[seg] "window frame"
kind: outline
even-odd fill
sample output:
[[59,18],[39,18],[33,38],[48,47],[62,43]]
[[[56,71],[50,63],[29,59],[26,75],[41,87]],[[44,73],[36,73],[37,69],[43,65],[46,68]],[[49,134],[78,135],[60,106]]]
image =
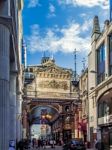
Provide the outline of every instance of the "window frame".
[[[105,45],[105,43],[104,40],[97,50],[97,84],[99,84],[105,80],[105,58],[106,54]],[[100,67],[102,67],[102,71],[103,69],[104,71],[103,70],[102,72]],[[102,66],[103,64],[103,68]]]

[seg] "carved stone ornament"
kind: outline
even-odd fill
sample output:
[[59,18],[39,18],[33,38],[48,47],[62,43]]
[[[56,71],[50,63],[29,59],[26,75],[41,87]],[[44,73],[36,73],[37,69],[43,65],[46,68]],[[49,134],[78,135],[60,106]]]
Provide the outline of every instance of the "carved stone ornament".
[[44,88],[49,88],[58,89],[62,89],[67,90],[68,89],[68,85],[66,81],[59,81],[53,80],[51,81],[43,81],[39,83],[39,87]]
[[66,69],[59,67],[54,64],[55,65],[48,66],[44,66],[44,65],[37,69],[37,72],[40,73],[50,74],[54,75],[58,75],[70,77],[72,73],[71,73],[70,69]]

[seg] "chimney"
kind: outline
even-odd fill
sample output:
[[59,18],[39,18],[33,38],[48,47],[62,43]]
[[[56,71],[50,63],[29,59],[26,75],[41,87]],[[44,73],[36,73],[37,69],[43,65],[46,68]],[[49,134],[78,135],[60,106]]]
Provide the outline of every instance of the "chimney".
[[93,22],[93,27],[92,34],[96,33],[100,33],[100,28],[98,16],[95,16]]
[[92,37],[92,43],[96,40],[97,40],[101,33],[100,30],[100,28],[98,16],[95,16],[93,20],[93,27],[92,34],[91,39]]

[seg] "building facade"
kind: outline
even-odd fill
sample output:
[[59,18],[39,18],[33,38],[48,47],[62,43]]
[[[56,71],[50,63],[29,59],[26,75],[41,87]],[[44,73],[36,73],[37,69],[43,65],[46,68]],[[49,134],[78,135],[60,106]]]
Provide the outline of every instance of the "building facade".
[[23,97],[22,99],[23,91],[23,68],[24,70],[22,63],[22,47],[23,31],[22,16],[22,12],[24,3],[23,0],[19,0],[18,3],[18,52],[19,50],[18,57],[18,62],[19,66],[17,78],[16,83],[17,81],[17,91],[16,89],[17,93],[16,91],[17,95],[16,108],[16,114],[17,118],[16,116],[17,121],[16,124],[16,138],[17,142],[21,140],[22,138],[22,105]]
[[17,82],[19,87],[19,83],[17,80],[19,71],[20,71],[20,59],[19,61],[20,51],[18,41],[19,37],[18,36],[19,29],[18,31],[18,17],[19,19],[18,13],[18,9],[20,12],[21,8],[19,10],[20,2],[22,5],[22,1],[11,0],[1,0],[0,3],[0,149],[4,150],[8,150],[10,141],[14,141],[15,145],[16,143],[16,132],[17,128],[16,124],[17,120],[17,113],[19,112],[16,112],[17,104]]
[[88,111],[88,105],[89,107],[88,98],[88,68],[84,70],[81,75],[79,81],[80,96],[81,101],[82,105],[81,103],[81,118],[80,127],[83,139],[84,139],[84,142],[87,142],[88,141],[87,137],[88,123],[88,114],[89,116]]
[[91,142],[92,144],[96,138],[101,140],[104,144],[105,145],[104,149],[112,147],[112,98],[112,23],[107,20],[105,22],[104,28],[102,32],[100,29],[99,20],[97,16],[94,18],[93,25],[93,30],[91,38],[91,51],[88,57],[88,88],[89,108],[89,129],[88,133],[89,137],[88,137]]
[[[52,116],[51,123],[52,136],[57,140],[63,139],[64,141],[69,139],[71,138],[78,137],[79,132],[78,131],[78,127],[75,123],[76,113],[76,107],[74,110],[73,102],[76,102],[78,98],[78,93],[75,86],[72,83],[72,70],[60,67],[55,64],[55,60],[48,57],[43,57],[40,65],[32,66],[28,66],[26,70],[26,74],[25,79],[26,77],[25,84],[24,99],[24,103],[28,103],[27,107],[30,107],[30,110],[26,109],[26,114],[30,113],[30,125],[34,123],[38,123],[38,119],[40,118],[40,120],[41,124],[43,122],[41,118],[43,118],[42,113],[43,109],[44,111],[46,110],[44,117],[48,115],[46,112],[48,112]],[[24,123],[24,130],[26,134],[28,130],[28,118],[24,117],[23,121]],[[52,112],[48,110],[51,110],[52,108]],[[54,111],[56,113],[53,113],[53,109]],[[23,106],[24,112],[25,110]],[[27,134],[26,137],[27,139]],[[34,122],[33,121],[34,118]]]

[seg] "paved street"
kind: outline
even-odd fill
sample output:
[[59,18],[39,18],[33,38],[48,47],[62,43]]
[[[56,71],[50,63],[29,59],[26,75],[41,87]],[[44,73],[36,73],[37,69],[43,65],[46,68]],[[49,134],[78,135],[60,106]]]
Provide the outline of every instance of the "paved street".
[[55,146],[55,148],[51,148],[51,146],[46,146],[46,148],[37,148],[32,150],[46,150],[44,149],[51,150],[62,150],[62,147],[60,146]]
[[[62,147],[60,146],[55,146],[55,148],[50,148],[52,147],[48,146],[44,149],[45,148],[37,148],[32,150],[62,150]],[[89,150],[94,150],[92,149],[86,149]]]

